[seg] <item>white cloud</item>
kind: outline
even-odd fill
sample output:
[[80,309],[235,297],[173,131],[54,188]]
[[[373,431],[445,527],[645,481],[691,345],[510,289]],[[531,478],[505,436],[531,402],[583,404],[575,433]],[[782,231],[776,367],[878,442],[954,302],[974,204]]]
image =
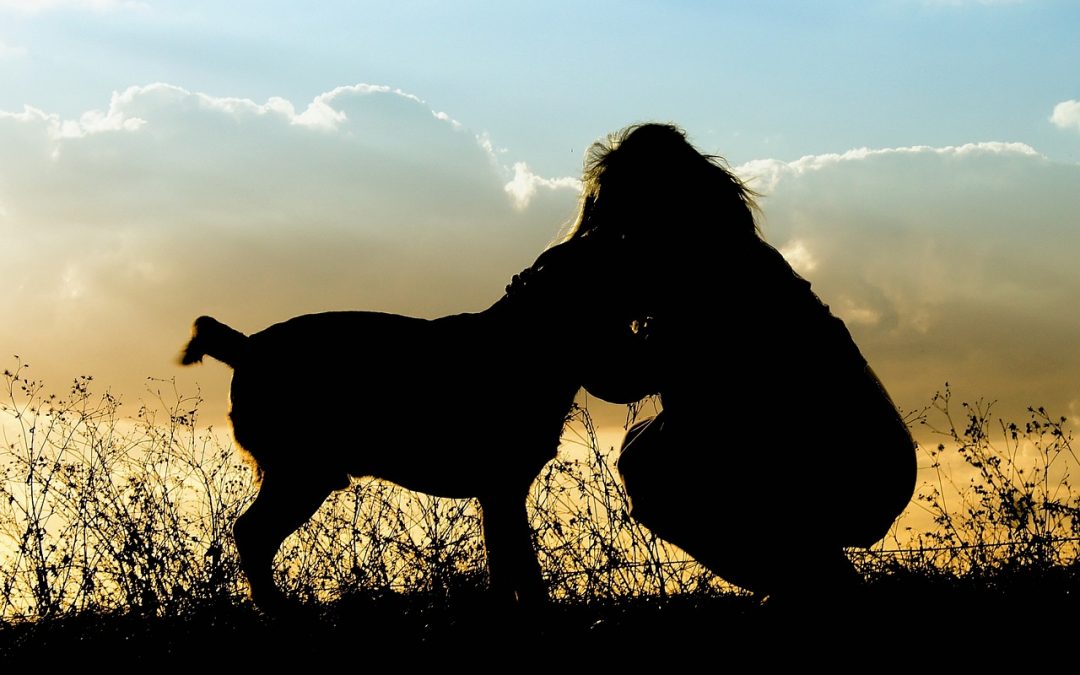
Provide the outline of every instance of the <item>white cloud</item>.
[[772,159],[752,160],[733,169],[756,190],[768,193],[786,175],[797,175],[826,168],[839,163],[864,160],[874,157],[917,155],[933,155],[961,157],[967,155],[985,155],[1008,154],[1042,157],[1035,149],[1023,143],[994,141],[942,147],[920,146],[874,149],[864,147],[850,150],[843,153],[831,153],[806,156],[791,162]]
[[1075,129],[1080,131],[1080,101],[1076,100],[1068,100],[1056,104],[1050,117],[1050,121],[1058,127],[1064,129]]
[[[516,207],[520,210],[526,209],[538,190],[566,190],[577,194],[581,188],[580,180],[574,177],[544,178],[535,174],[530,170],[525,162],[516,162],[513,168],[514,174],[512,179],[504,185],[504,189],[512,198]],[[490,144],[487,145],[490,151]]]
[[814,289],[847,323],[863,350],[903,407],[924,405],[930,394],[948,381],[970,395],[1000,399],[1000,414],[1022,413],[1026,405],[1043,405],[1061,415],[1080,394],[1080,312],[1075,311],[1080,292],[1080,272],[1074,254],[1080,249],[1080,233],[1075,220],[1080,210],[1080,165],[1055,163],[1024,144],[987,142],[959,146],[867,149],[801,158],[795,161],[761,160],[741,165],[735,171],[769,194],[762,200],[764,233],[813,284]]
[[78,120],[63,120],[59,115],[47,113],[31,106],[24,106],[23,112],[15,113],[0,111],[0,119],[7,119],[44,128],[49,139],[56,141],[83,137],[92,134],[104,132],[125,130],[132,131],[138,129],[146,121],[135,117],[127,117],[119,110],[113,107],[105,112],[94,110],[85,112]]
[[[301,107],[278,97],[259,103],[243,98],[214,97],[159,83],[115,92],[108,105],[70,119],[32,107],[0,114],[0,263],[7,291],[0,295],[0,345],[33,361],[40,376],[58,385],[81,373],[91,373],[122,391],[136,396],[145,377],[177,374],[170,362],[197,314],[210,313],[249,332],[299,313],[332,309],[370,309],[428,316],[481,309],[496,299],[511,276],[533,261],[575,209],[576,192],[554,188],[562,183],[533,176],[536,192],[526,210],[503,188],[514,171],[495,162],[490,143],[410,94],[382,86],[358,85],[333,89]],[[206,369],[177,373],[188,380],[209,377]]]

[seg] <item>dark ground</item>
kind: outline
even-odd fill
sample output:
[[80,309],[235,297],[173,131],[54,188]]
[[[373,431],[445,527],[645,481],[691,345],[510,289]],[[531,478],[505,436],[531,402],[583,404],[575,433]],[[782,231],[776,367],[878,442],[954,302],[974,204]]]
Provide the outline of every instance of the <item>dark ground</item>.
[[772,665],[801,671],[811,664],[843,670],[937,668],[949,662],[959,667],[1021,665],[1041,670],[1060,660],[1067,673],[1073,668],[1080,653],[1080,588],[1075,571],[1067,569],[980,579],[891,577],[875,581],[854,600],[823,599],[808,606],[782,606],[734,594],[631,599],[552,605],[537,615],[494,610],[482,589],[458,590],[453,597],[378,593],[358,594],[327,605],[306,605],[287,616],[268,617],[244,601],[205,602],[174,614],[92,613],[19,624],[0,624],[0,665],[51,669],[74,665],[145,671],[147,667],[188,670],[260,666],[281,667],[387,666],[517,671],[551,667],[578,671],[591,665],[667,669],[680,662],[731,666],[737,673]]

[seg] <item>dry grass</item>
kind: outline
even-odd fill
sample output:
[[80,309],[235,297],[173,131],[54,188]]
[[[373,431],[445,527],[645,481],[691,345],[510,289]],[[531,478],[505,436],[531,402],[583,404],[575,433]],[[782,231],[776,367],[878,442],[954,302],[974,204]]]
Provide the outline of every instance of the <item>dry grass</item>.
[[[199,397],[181,395],[170,382],[149,381],[154,405],[141,407],[133,419],[123,417],[119,402],[109,394],[94,395],[89,376],[77,379],[65,397],[52,396],[21,364],[3,374],[3,448],[0,455],[0,619],[16,620],[131,608],[165,615],[211,599],[242,599],[244,587],[229,533],[233,522],[253,498],[252,473],[223,433],[197,426]],[[485,566],[478,505],[474,500],[436,499],[375,480],[362,480],[333,495],[307,525],[286,541],[276,560],[278,581],[288,594],[305,602],[323,602],[364,590],[450,594],[455,586],[483,584]],[[680,553],[628,519],[623,490],[612,470],[612,449],[602,450],[587,410],[575,407],[568,421],[568,435],[582,450],[548,464],[530,494],[530,509],[539,555],[555,599],[576,601],[695,592],[724,585]]]
[[[147,653],[161,646],[224,640],[238,630],[257,640],[272,639],[278,628],[249,607],[229,531],[254,494],[251,473],[222,432],[198,426],[198,396],[182,395],[167,381],[149,380],[152,401],[130,418],[111,394],[94,394],[90,377],[77,378],[66,396],[54,396],[29,376],[29,366],[18,363],[2,375],[0,484],[0,650],[84,639],[97,631],[101,649],[129,628],[129,617],[158,617],[162,630],[182,637],[147,639]],[[993,434],[990,405],[962,403],[958,412],[947,390],[910,421],[942,435],[940,446],[920,449],[934,478],[923,484],[911,508],[924,513],[933,526],[920,531],[899,528],[873,551],[851,552],[883,603],[908,604],[917,596],[936,603],[947,597],[967,609],[989,597],[1026,598],[1051,593],[1055,606],[1076,609],[1080,500],[1071,487],[1070,471],[1078,465],[1066,421],[1034,408],[1024,424],[1001,422]],[[484,553],[475,501],[435,499],[369,479],[333,495],[314,519],[284,543],[274,571],[283,590],[321,615],[319,640],[366,615],[365,634],[404,646],[448,644],[486,621]],[[613,450],[601,447],[587,409],[574,409],[564,438],[573,446],[545,468],[531,492],[530,510],[538,552],[562,625],[576,626],[593,641],[690,629],[696,618],[729,627],[754,625],[756,604],[626,517],[625,496],[613,469]],[[959,459],[964,471],[947,470],[944,458]]]

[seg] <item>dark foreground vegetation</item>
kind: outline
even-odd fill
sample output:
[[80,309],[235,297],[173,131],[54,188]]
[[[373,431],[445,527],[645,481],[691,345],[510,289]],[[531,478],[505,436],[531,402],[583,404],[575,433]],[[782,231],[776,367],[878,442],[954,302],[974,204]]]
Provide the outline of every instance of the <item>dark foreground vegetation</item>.
[[[601,448],[587,410],[578,408],[567,424],[568,447],[535,484],[530,506],[539,554],[551,589],[552,605],[532,614],[492,606],[486,592],[479,512],[469,500],[437,500],[369,480],[334,495],[313,521],[286,542],[277,560],[278,583],[298,604],[289,616],[266,617],[247,602],[228,531],[254,495],[251,472],[220,431],[197,426],[198,398],[179,395],[168,382],[150,381],[151,401],[127,418],[114,397],[93,392],[90,378],[79,378],[65,397],[50,395],[20,362],[1,378],[0,431],[0,664],[214,667],[233,665],[438,664],[457,669],[504,666],[507,658],[563,668],[595,663],[638,663],[699,658],[730,664],[811,660],[918,668],[932,661],[1037,664],[1074,656],[1072,645],[1080,636],[1080,500],[1070,486],[1070,471],[1078,465],[1066,421],[1034,408],[1024,423],[993,420],[988,404],[955,404],[946,390],[909,421],[940,437],[940,445],[921,448],[922,484],[910,510],[875,550],[850,552],[868,583],[856,598],[823,597],[803,606],[780,606],[740,593],[628,519],[609,449]],[[356,433],[340,420],[311,420],[346,437]]]
[[1022,573],[988,578],[932,578],[906,574],[873,581],[861,602],[826,603],[820,608],[787,611],[763,605],[746,596],[718,593],[555,603],[540,616],[531,618],[496,612],[486,603],[481,586],[448,595],[367,591],[303,609],[291,617],[269,617],[236,598],[202,602],[174,614],[131,611],[85,612],[27,623],[10,623],[0,630],[0,663],[53,666],[114,663],[121,669],[178,663],[217,669],[233,666],[347,666],[361,669],[381,665],[411,668],[433,665],[480,671],[517,668],[521,662],[579,669],[595,664],[647,666],[699,662],[746,673],[747,662],[783,666],[828,663],[850,670],[896,663],[900,669],[947,663],[959,666],[1043,666],[1076,659],[1080,584],[1075,571],[1057,570],[1047,574]]

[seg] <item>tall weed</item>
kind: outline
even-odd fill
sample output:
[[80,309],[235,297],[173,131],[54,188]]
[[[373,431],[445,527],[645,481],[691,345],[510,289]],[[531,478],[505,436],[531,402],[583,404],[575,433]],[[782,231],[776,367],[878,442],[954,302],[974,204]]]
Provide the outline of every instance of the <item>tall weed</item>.
[[[30,366],[19,361],[0,378],[0,619],[12,621],[112,610],[173,614],[211,602],[238,602],[246,589],[232,543],[231,526],[255,496],[252,472],[224,432],[198,425],[199,396],[181,394],[170,381],[148,380],[148,400],[131,418],[124,415],[116,396],[93,393],[91,377],[76,378],[66,395],[58,398],[30,376]],[[1066,420],[1032,408],[1025,423],[993,422],[989,404],[954,404],[947,387],[910,424],[941,438],[935,447],[920,447],[925,479],[908,512],[929,522],[925,528],[906,528],[904,516],[888,539],[870,551],[850,552],[864,574],[982,575],[1077,565],[1080,500],[1071,487],[1070,471],[1078,464]],[[365,591],[418,592],[440,600],[481,587],[486,573],[479,507],[474,500],[437,499],[368,478],[332,495],[315,517],[284,543],[275,563],[277,580],[286,593],[302,601],[323,601]],[[603,448],[588,410],[578,405],[569,415],[561,456],[547,465],[532,487],[528,506],[541,564],[555,600],[592,604],[630,598],[731,592],[730,587],[627,516],[625,492],[613,469],[615,448]]]

